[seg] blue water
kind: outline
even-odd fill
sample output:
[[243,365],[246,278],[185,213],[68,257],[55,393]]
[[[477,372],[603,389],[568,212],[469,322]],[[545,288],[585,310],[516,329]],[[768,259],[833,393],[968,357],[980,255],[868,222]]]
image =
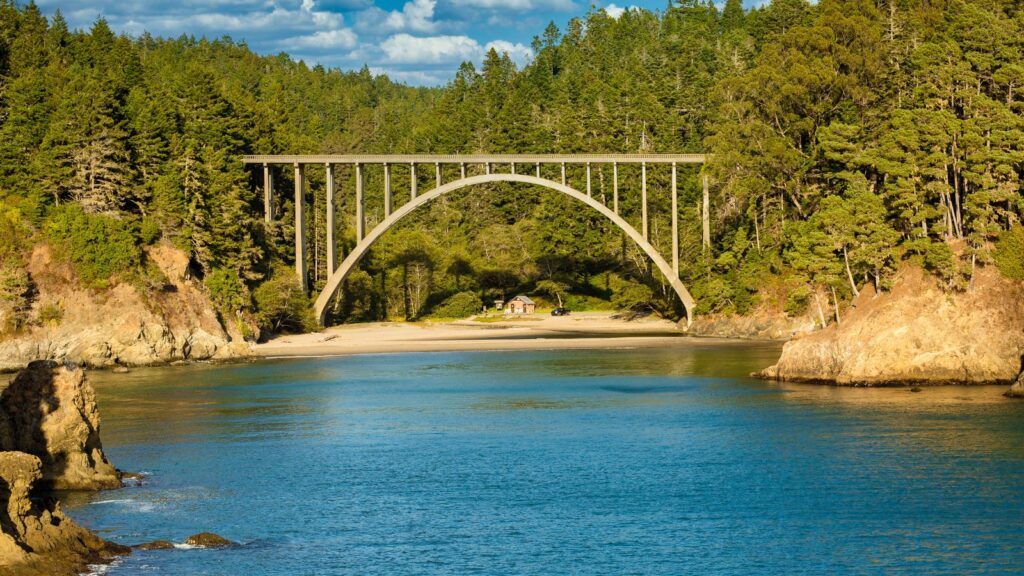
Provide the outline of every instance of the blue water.
[[180,542],[189,534],[210,529],[241,544],[229,550],[140,551],[111,568],[110,575],[160,575],[678,574],[1024,574],[1024,403],[1001,399],[998,388],[859,390],[772,384],[749,379],[744,375],[775,360],[777,346],[680,346],[664,349],[410,354],[263,362],[245,365],[138,370],[128,374],[93,373],[103,417],[102,435],[109,458],[120,468],[148,473],[145,485],[67,499],[65,509],[77,520],[122,544],[164,539]]

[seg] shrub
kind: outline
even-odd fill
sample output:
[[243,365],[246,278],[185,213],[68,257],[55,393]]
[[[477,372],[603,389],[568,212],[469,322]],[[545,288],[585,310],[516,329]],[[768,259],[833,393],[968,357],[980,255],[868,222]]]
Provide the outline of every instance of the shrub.
[[249,307],[250,298],[247,288],[239,275],[223,268],[215,268],[204,278],[204,282],[216,307],[224,313],[231,314]]
[[60,255],[71,263],[82,282],[88,286],[98,288],[107,286],[111,277],[116,274],[129,272],[137,268],[141,259],[141,253],[131,227],[121,220],[100,214],[87,214],[77,204],[67,204],[53,212],[46,227],[47,236]]
[[993,258],[998,269],[1005,277],[1016,280],[1024,280],[1024,226],[1018,225],[1013,226],[1010,230],[1003,232],[996,244]]
[[58,304],[48,304],[41,307],[38,314],[39,320],[42,324],[53,323],[59,323],[63,316],[63,310]]
[[807,285],[801,285],[788,294],[784,308],[786,315],[790,317],[795,317],[801,315],[806,311],[811,295],[811,290]]
[[315,326],[310,300],[303,291],[291,269],[283,266],[274,269],[270,278],[253,291],[253,298],[256,308],[256,320],[262,333],[300,333]]
[[650,304],[654,297],[653,293],[649,287],[645,285],[637,283],[629,283],[616,290],[611,299],[612,303],[617,309],[622,310],[630,309],[637,304]]
[[138,224],[137,233],[137,237],[140,243],[147,246],[154,244],[160,238],[162,233],[159,222],[154,217],[142,217]]
[[482,305],[479,296],[471,292],[460,292],[450,297],[445,300],[434,309],[431,316],[437,318],[464,318],[481,312]]

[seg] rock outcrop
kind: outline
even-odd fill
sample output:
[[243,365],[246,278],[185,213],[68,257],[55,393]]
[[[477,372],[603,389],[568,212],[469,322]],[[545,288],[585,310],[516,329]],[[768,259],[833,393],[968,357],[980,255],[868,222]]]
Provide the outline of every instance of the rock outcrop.
[[69,267],[53,260],[48,245],[37,246],[32,255],[28,271],[36,293],[32,308],[47,311],[57,318],[39,323],[12,337],[0,340],[0,371],[15,371],[32,360],[47,359],[73,362],[92,367],[133,366],[171,363],[177,361],[218,359],[247,355],[250,349],[237,325],[223,326],[201,283],[189,277],[187,256],[169,244],[161,244],[146,249],[146,259],[162,276],[159,281],[147,280],[145,289],[141,283],[118,283],[103,291],[82,287]]
[[105,458],[99,435],[100,420],[93,388],[88,382],[82,369],[45,360],[34,362],[18,373],[8,386],[0,392],[0,450],[25,452],[41,459],[41,486],[53,489],[70,489],[91,490],[121,487],[116,469]]
[[994,268],[978,268],[968,290],[962,293],[946,293],[931,276],[916,268],[906,268],[899,273],[890,292],[876,295],[870,287],[864,289],[843,316],[841,325],[832,325],[824,330],[787,342],[777,364],[756,374],[764,378],[794,381],[824,382],[845,385],[947,384],[1009,383],[1018,377],[1024,347],[1024,284],[1003,279]]
[[130,553],[130,549],[104,540],[65,517],[56,503],[41,505],[29,497],[34,484],[42,478],[42,466],[39,458],[20,452],[0,452],[0,576],[57,576],[79,574],[89,565],[107,563],[117,556]]
[[1011,398],[1024,398],[1024,370],[1023,370],[1016,381],[1004,395]]

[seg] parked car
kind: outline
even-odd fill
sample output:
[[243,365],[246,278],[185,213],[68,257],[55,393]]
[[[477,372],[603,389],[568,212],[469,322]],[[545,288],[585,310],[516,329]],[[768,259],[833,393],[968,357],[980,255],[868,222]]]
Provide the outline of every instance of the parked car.
[[570,310],[566,308],[562,307],[555,307],[551,312],[551,316],[564,316],[570,314]]

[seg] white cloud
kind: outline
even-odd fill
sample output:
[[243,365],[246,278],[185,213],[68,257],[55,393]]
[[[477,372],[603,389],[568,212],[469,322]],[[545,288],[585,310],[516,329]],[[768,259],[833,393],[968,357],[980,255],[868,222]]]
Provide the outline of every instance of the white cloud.
[[437,0],[412,0],[405,3],[401,11],[385,11],[375,6],[362,11],[357,14],[357,28],[365,32],[393,32],[408,31],[426,33],[432,33],[438,31],[438,22],[433,20]]
[[357,36],[351,29],[344,28],[327,31],[319,31],[309,36],[297,37],[286,40],[283,43],[288,46],[303,48],[336,49],[339,48],[349,49],[354,48],[357,44]]
[[617,19],[621,17],[621,15],[627,11],[633,10],[637,10],[641,9],[636,5],[632,5],[626,8],[620,7],[613,3],[609,3],[604,9],[608,16],[614,19]]
[[513,43],[502,40],[496,40],[485,45],[484,53],[492,48],[496,50],[499,54],[503,53],[507,53],[512,60],[517,66],[521,67],[531,60],[533,56],[532,49],[520,43]]
[[481,45],[475,40],[465,35],[453,36],[446,35],[427,37],[415,37],[405,33],[401,33],[388,38],[380,44],[388,62],[395,63],[431,63],[458,62],[477,59],[481,53]]
[[607,6],[604,9],[607,15],[614,19],[618,19],[625,11],[625,9],[620,7],[613,3],[612,3]]
[[438,64],[447,63],[456,64],[466,60],[480,62],[488,50],[493,49],[500,53],[508,53],[509,57],[520,66],[529,61],[533,55],[530,48],[520,43],[513,43],[499,39],[482,45],[474,39],[464,35],[448,35],[425,37],[415,37],[404,33],[389,37],[379,45],[388,62],[396,64]]

